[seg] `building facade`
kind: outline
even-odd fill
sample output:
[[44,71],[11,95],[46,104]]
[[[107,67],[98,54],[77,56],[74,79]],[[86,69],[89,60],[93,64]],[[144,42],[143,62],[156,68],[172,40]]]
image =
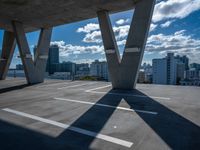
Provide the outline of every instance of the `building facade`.
[[90,75],[90,71],[89,64],[87,63],[82,63],[80,64],[76,64],[76,70],[75,74],[77,78],[80,78],[85,76],[89,76]]
[[46,70],[49,74],[53,74],[53,73],[57,71],[53,69],[55,69],[55,64],[59,64],[59,49],[58,45],[51,45],[49,49],[48,60],[47,61]]
[[184,66],[185,70],[189,70],[189,58],[188,57],[184,55],[184,56],[177,55],[176,57],[175,55],[175,59],[177,59],[178,63],[180,63],[184,64]]
[[170,85],[175,85],[177,82],[177,63],[178,63],[176,58],[174,57],[174,53],[168,53],[166,58],[165,58],[167,61],[167,84]]
[[103,79],[104,80],[109,80],[108,67],[107,62],[105,61],[101,62],[97,60],[95,60],[90,66],[90,75],[93,76],[99,77]]
[[16,70],[24,70],[24,68],[22,64],[17,64],[16,66]]
[[190,68],[194,68],[198,71],[200,71],[200,64],[196,63],[192,63],[191,65],[190,63]]
[[168,53],[166,57],[161,59],[153,59],[153,83],[156,84],[163,84],[174,85],[178,84],[178,83],[183,77],[183,76],[185,69],[186,65],[181,61],[180,62],[178,58],[174,56],[174,53]]
[[167,60],[163,58],[164,59],[154,59],[152,60],[153,70],[153,83],[156,84],[167,84]]

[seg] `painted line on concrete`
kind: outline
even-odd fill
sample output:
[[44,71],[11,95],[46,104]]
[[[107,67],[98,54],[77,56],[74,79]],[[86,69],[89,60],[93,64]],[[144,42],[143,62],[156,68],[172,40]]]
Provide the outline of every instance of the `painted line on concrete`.
[[140,97],[149,98],[147,97],[158,99],[169,100],[172,98],[164,97],[150,96],[138,95],[127,93],[122,93],[108,92],[103,92],[95,91],[96,90],[101,89],[112,86],[110,85],[106,85],[108,86],[104,86],[91,89],[84,91],[86,92],[100,94],[108,94],[112,95],[125,96]]
[[49,124],[66,129],[70,130],[74,132],[80,133],[85,135],[93,137],[106,141],[116,144],[126,147],[130,148],[133,144],[133,143],[128,141],[113,137],[102,134],[101,134],[91,131],[76,127],[65,124],[55,121],[40,117],[26,113],[11,109],[7,108],[3,108],[5,109],[1,109],[3,110],[10,113],[14,113],[13,114],[28,118],[39,121],[45,123]]
[[105,85],[107,86],[103,86],[91,89],[87,90],[85,91],[87,92],[94,91],[100,89],[101,89],[112,86],[113,85]]
[[69,84],[70,84],[70,85],[74,83],[78,83],[82,81],[65,81],[63,82],[58,82],[50,84],[48,83],[37,87],[40,87],[38,88],[42,87],[46,87],[58,85],[63,84],[67,84],[65,85]]
[[95,83],[93,82],[94,83],[89,83],[79,84],[68,86],[66,86],[58,88],[56,89],[65,89],[77,87],[88,85],[96,84],[96,81]]
[[137,97],[150,98],[161,99],[165,100],[169,100],[172,98],[164,97],[150,96],[137,95],[126,93],[119,93],[109,92],[105,92],[91,91],[86,90],[85,92],[93,93],[100,94],[107,94],[120,96],[124,96]]
[[147,114],[156,115],[159,113],[157,112],[149,111],[134,109],[127,108],[125,107],[121,107],[117,106],[117,107],[115,106],[104,104],[90,102],[84,101],[76,100],[61,98],[54,98],[55,100],[59,100],[64,101],[73,102],[85,104],[98,106],[112,108],[120,110],[122,110],[134,112],[147,113]]

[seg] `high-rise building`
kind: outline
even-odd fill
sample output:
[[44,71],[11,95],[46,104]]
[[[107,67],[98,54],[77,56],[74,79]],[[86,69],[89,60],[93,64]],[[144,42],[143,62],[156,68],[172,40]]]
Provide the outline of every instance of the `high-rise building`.
[[177,82],[177,60],[174,56],[174,53],[168,53],[166,58],[167,62],[167,84],[171,85],[175,85]]
[[53,73],[57,71],[53,69],[55,69],[55,68],[53,64],[59,64],[59,49],[58,45],[51,45],[49,49],[49,51],[47,63],[46,70],[49,74],[53,74]]
[[106,61],[100,62],[97,60],[95,60],[90,66],[90,75],[93,76],[99,77],[106,80],[109,80],[108,70],[108,66]]
[[200,69],[200,64],[196,63],[192,63],[191,65],[190,63],[190,68],[194,68],[199,71]]
[[178,83],[182,80],[184,79],[185,65],[184,63],[177,63],[177,83]]
[[60,63],[59,62],[59,49],[58,45],[51,45],[49,49],[49,56],[48,60],[50,64]]
[[174,53],[168,53],[166,57],[161,59],[153,59],[153,83],[158,84],[166,84],[173,85],[177,84],[177,66],[178,62],[174,55]]
[[178,63],[183,63],[185,67],[185,70],[189,70],[189,58],[188,57],[184,55],[184,56],[177,55],[176,57],[175,55],[175,59],[177,59]]
[[154,59],[152,60],[153,70],[153,83],[156,84],[167,84],[167,61],[164,57],[163,59]]

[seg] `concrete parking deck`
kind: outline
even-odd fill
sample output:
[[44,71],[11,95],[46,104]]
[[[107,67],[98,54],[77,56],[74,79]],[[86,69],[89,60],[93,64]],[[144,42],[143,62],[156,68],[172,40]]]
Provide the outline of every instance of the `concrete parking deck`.
[[12,78],[0,82],[0,150],[7,150],[16,149],[23,150],[71,150],[91,149],[95,150],[99,149],[108,150],[135,149],[139,150],[178,149],[190,149],[194,150],[200,149],[200,87],[189,87],[157,85],[137,85],[137,90],[129,91],[117,91],[112,90],[109,82],[77,81],[47,80],[44,83],[30,86],[27,85],[25,79],[10,79]]

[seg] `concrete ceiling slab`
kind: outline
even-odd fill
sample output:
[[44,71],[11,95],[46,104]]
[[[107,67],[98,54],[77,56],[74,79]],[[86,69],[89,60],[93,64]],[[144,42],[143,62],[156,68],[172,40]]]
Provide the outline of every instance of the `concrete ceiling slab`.
[[13,20],[23,22],[26,32],[33,31],[42,28],[47,27],[51,27],[60,25],[70,23],[87,19],[93,18],[97,16],[96,12],[102,10],[107,10],[112,13],[133,9],[135,5],[139,0],[0,0],[0,28],[5,30],[12,31],[11,23]]

